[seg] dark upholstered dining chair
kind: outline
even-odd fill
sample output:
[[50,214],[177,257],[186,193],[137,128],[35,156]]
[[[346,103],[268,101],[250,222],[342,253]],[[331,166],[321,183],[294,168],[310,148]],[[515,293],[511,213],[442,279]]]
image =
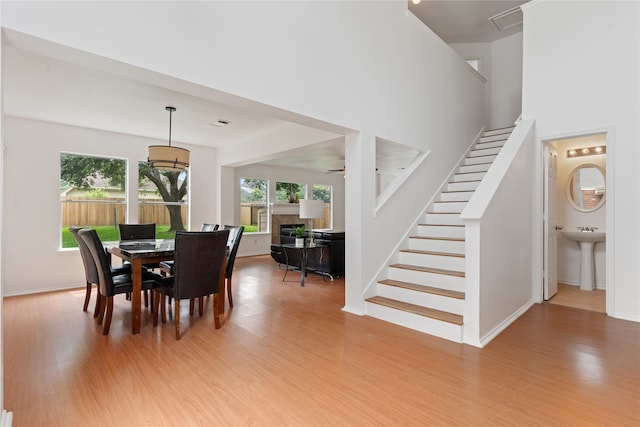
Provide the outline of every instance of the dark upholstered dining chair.
[[[104,319],[103,335],[108,335],[109,333],[113,310],[113,297],[118,294],[132,292],[133,287],[132,280],[130,275],[120,275],[114,276],[109,265],[108,258],[101,241],[96,231],[92,229],[83,229],[78,232],[80,238],[84,241],[87,246],[95,264],[98,275],[98,289],[101,296],[98,320],[98,324],[102,324]],[[162,277],[152,273],[146,272],[143,277],[142,286],[143,291],[152,289],[156,279]],[[106,319],[105,316],[105,307],[106,309]]]
[[162,313],[162,322],[166,323],[166,312],[165,295],[175,300],[175,312],[174,310],[176,340],[180,340],[180,300],[190,299],[190,315],[193,315],[193,302],[195,298],[200,298],[200,315],[202,315],[202,297],[213,294],[213,304],[215,328],[220,329],[219,309],[218,304],[220,284],[224,272],[223,268],[229,231],[224,230],[212,232],[186,232],[178,231],[175,236],[174,275],[156,280],[154,288],[154,305],[159,308],[154,311],[153,322],[154,327],[157,326],[158,312]]
[[156,238],[156,223],[148,223],[146,224],[119,224],[120,240],[131,240],[152,239]]
[[[161,272],[165,275],[173,275],[173,261],[165,261],[160,263],[160,267]],[[204,232],[217,231],[219,228],[219,224],[213,224],[203,223],[201,227],[200,231]]]
[[[72,226],[69,229],[76,240],[78,244],[79,251],[82,259],[85,272],[86,288],[85,298],[83,307],[83,311],[87,311],[93,285],[98,286],[99,280],[97,268],[88,247],[82,238],[81,239],[78,233],[83,227]],[[112,276],[126,275],[131,273],[130,264],[122,267],[110,267],[110,269]],[[97,289],[96,296],[96,301],[94,311],[94,317],[98,317],[99,313],[100,299],[100,293]]]
[[230,307],[233,307],[232,288],[232,275],[236,256],[242,235],[244,230],[244,226],[238,226],[225,225],[224,230],[229,230],[229,237],[227,245],[228,249],[226,261],[226,272],[225,276],[228,299]]
[[[156,223],[146,223],[144,224],[118,224],[119,228],[120,240],[133,240],[156,239]],[[160,264],[150,264],[143,266],[143,273],[149,269],[160,268]],[[144,291],[144,299],[145,307],[148,307],[149,301],[148,292]],[[122,264],[125,265],[129,263],[125,262]]]

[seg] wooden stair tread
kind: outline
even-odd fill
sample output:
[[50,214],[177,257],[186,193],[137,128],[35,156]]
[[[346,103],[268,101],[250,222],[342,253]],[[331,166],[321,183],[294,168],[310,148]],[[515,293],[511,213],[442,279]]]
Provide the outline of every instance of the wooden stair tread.
[[436,212],[428,211],[427,214],[442,215],[449,215],[456,214],[458,215],[462,213],[460,211],[454,212]]
[[438,226],[455,227],[464,227],[464,225],[460,224],[432,224],[422,223],[417,225],[422,226]]
[[420,292],[428,293],[458,299],[465,299],[465,293],[463,292],[456,291],[445,289],[429,286],[395,280],[389,279],[379,281],[379,283],[391,286],[401,287],[402,288],[414,290]]
[[433,240],[452,241],[463,242],[466,240],[463,238],[450,237],[422,236],[409,236],[410,239],[420,239]]
[[412,249],[401,249],[400,252],[429,255],[446,256],[462,258],[466,257],[465,256],[464,254],[450,253],[433,251],[427,251]]
[[388,267],[417,271],[430,273],[447,275],[459,277],[465,277],[465,272],[464,272],[427,267],[411,265],[407,264],[393,264]]
[[481,180],[475,180],[457,181],[449,181],[448,184],[465,183],[469,183],[480,182],[483,180],[479,179]]
[[453,324],[459,325],[463,325],[463,317],[458,315],[417,305],[390,299],[378,296],[370,297],[366,301],[407,312],[431,318]]

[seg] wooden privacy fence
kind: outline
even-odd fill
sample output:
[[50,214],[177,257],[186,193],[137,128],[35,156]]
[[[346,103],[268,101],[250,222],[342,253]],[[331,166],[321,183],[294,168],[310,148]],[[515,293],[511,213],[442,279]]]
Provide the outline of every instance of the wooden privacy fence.
[[[76,225],[85,226],[94,226],[115,225],[126,222],[126,206],[124,201],[120,200],[74,200],[63,201],[62,206],[62,223],[63,227],[67,227]],[[155,223],[158,225],[170,225],[170,219],[168,209],[162,204],[145,203],[138,205],[138,223]],[[187,206],[182,204],[181,208],[183,221],[187,220]]]

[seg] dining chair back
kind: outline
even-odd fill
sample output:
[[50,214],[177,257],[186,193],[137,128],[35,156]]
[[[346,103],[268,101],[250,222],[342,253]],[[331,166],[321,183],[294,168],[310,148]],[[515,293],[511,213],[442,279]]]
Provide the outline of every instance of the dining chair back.
[[233,269],[241,238],[244,230],[244,226],[237,226],[225,225],[223,229],[229,230],[228,249],[226,263],[226,272],[225,276],[227,293],[230,307],[233,307],[232,289],[231,286]]
[[120,240],[131,240],[152,239],[156,238],[156,223],[147,223],[145,224],[119,224]]
[[[224,230],[212,232],[196,232],[178,231],[175,235],[175,245],[173,271],[173,276],[158,279],[155,284],[155,306],[161,309],[154,312],[154,326],[157,326],[158,311],[161,311],[163,324],[166,320],[164,297],[168,296],[174,299],[175,308],[176,340],[180,339],[180,300],[188,299],[192,300],[209,295],[214,294],[214,313],[215,327],[219,329],[220,325],[218,306],[218,295],[225,258],[226,247],[229,231]],[[193,314],[192,307],[189,314]],[[162,301],[159,300],[162,294]]]
[[[76,240],[82,260],[85,273],[86,285],[86,290],[83,311],[87,311],[93,285],[99,286],[99,279],[97,270],[89,249],[83,239],[79,236],[78,232],[83,228],[81,227],[73,226],[68,228]],[[96,301],[94,312],[94,317],[97,317],[99,306],[99,298]],[[97,295],[99,296],[99,290]]]
[[200,231],[217,231],[219,228],[219,224],[213,224],[203,223]]
[[[113,298],[116,294],[132,292],[133,286],[131,276],[127,274],[116,275],[112,274],[107,255],[103,245],[96,231],[92,229],[82,229],[77,232],[87,247],[95,265],[98,276],[98,289],[101,296],[98,318],[98,324],[102,324],[104,318],[103,334],[108,335],[110,327],[113,309]],[[158,275],[153,275],[149,274],[145,274],[142,284],[142,289],[147,290],[151,289]],[[106,310],[106,319],[105,316],[105,308]]]
[[[161,271],[164,275],[173,275],[173,267],[174,261],[165,261],[160,263],[159,267]],[[201,227],[200,231],[204,232],[217,231],[219,228],[219,224],[213,224],[203,223]]]
[[[120,240],[135,240],[156,239],[156,223],[145,223],[143,224],[119,224]],[[157,268],[161,268],[160,263],[148,264],[142,268],[143,273],[144,273]],[[145,307],[148,307],[149,301],[148,291],[144,291],[144,299]],[[126,261],[123,265],[128,265]]]
[[[83,263],[85,272],[86,286],[85,300],[83,307],[83,311],[87,311],[93,285],[99,286],[99,278],[97,268],[90,251],[89,248],[83,239],[78,234],[82,227],[74,226],[68,228],[76,240]],[[130,265],[125,265],[121,267],[110,267],[111,275],[115,276],[127,274],[131,273]],[[97,294],[94,312],[94,317],[98,317],[100,304],[100,293],[98,289],[96,293]]]

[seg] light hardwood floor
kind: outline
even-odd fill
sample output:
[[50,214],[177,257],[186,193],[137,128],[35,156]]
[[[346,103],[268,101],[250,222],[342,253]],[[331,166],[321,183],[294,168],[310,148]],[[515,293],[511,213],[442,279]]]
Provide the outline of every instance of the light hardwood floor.
[[579,286],[570,285],[558,283],[558,292],[549,301],[549,303],[587,310],[600,312],[601,313],[606,313],[606,291],[602,289],[599,289],[591,291],[582,291]]
[[326,282],[312,274],[301,289],[298,274],[289,274],[285,283],[270,257],[237,258],[234,276],[234,308],[226,313],[222,329],[215,330],[210,302],[203,318],[181,314],[185,333],[180,341],[175,340],[172,320],[154,330],[149,312],[143,309],[141,335],[130,336],[129,306],[123,297],[117,297],[110,336],[103,337],[90,312],[82,312],[83,290],[5,298],[3,308],[4,336],[4,408],[14,412],[14,426],[449,426],[640,426],[640,325],[589,311],[548,304],[537,304],[483,349],[453,343],[370,318],[343,312],[344,281]]

